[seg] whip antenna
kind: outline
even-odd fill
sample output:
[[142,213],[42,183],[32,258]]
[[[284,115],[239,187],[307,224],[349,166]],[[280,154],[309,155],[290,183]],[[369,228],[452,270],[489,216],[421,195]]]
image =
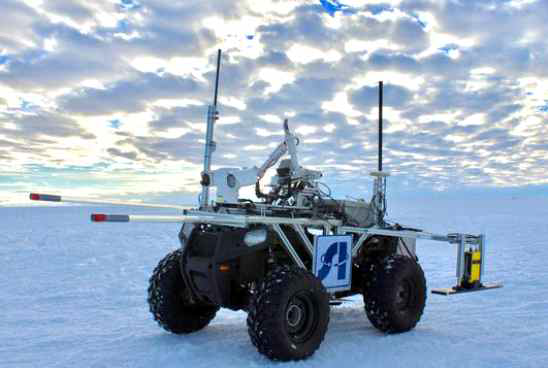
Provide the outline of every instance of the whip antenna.
[[378,130],[378,170],[371,173],[371,174],[375,179],[373,185],[373,196],[371,200],[371,205],[376,215],[376,225],[382,227],[386,225],[384,219],[386,212],[386,177],[390,175],[389,173],[381,171],[383,170],[383,81],[379,81],[379,108],[378,115],[379,113]]
[[379,123],[378,136],[378,170],[379,172],[383,170],[383,81],[379,81],[379,120],[378,125]]
[[216,77],[215,82],[214,99],[213,106],[216,107],[217,105],[218,94],[219,80],[220,71],[221,55],[221,49],[218,50],[217,61]]

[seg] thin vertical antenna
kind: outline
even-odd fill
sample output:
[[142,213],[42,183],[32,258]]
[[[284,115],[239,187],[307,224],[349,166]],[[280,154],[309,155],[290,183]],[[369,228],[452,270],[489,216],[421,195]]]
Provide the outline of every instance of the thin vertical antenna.
[[382,171],[383,165],[383,156],[382,158],[383,150],[383,81],[379,81],[379,119],[378,142],[378,171]]
[[217,58],[217,65],[214,96],[213,105],[208,106],[205,146],[204,159],[204,166],[201,183],[202,187],[202,193],[200,199],[200,203],[201,207],[207,207],[209,203],[209,188],[211,181],[209,174],[211,169],[211,164],[212,154],[216,148],[216,144],[213,139],[214,135],[214,128],[215,122],[218,118],[217,105],[219,81],[221,56],[221,50],[219,48]]
[[221,57],[221,49],[218,50],[217,61],[217,66],[216,75],[215,86],[214,99],[213,106],[216,107],[217,105],[218,92],[219,82],[220,67]]

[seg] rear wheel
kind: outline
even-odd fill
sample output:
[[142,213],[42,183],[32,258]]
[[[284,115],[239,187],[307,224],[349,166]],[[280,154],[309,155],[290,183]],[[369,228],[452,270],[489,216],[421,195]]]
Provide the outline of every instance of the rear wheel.
[[315,352],[323,340],[329,323],[329,298],[325,289],[319,280],[308,271],[294,267],[282,267],[270,273],[259,285],[250,302],[249,312],[247,322],[249,335],[253,344],[257,347],[258,351],[271,359],[284,361],[305,359]]
[[191,303],[187,287],[180,272],[179,263],[182,254],[182,250],[176,250],[168,255],[160,261],[149,280],[148,297],[149,308],[154,318],[163,329],[176,334],[182,334],[194,332],[206,327],[215,316],[219,306],[197,303]]
[[364,268],[364,303],[366,314],[372,325],[383,332],[392,333],[405,332],[414,328],[422,316],[426,299],[426,283],[422,269],[414,259],[400,255],[391,255],[378,262],[370,262]]

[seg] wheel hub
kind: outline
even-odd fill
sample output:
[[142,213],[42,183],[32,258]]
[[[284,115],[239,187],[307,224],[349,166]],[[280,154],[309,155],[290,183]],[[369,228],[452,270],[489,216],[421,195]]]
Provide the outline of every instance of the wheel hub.
[[299,292],[290,299],[285,312],[286,326],[288,334],[294,343],[300,343],[307,340],[314,330],[318,322],[319,317],[316,305],[308,292]]
[[301,321],[303,317],[303,310],[300,305],[295,304],[291,304],[288,308],[286,314],[286,316],[287,322],[290,327],[294,327],[298,326]]
[[408,308],[413,304],[414,296],[412,285],[410,284],[409,280],[405,280],[400,284],[396,290],[396,298],[395,302],[399,310],[404,310]]

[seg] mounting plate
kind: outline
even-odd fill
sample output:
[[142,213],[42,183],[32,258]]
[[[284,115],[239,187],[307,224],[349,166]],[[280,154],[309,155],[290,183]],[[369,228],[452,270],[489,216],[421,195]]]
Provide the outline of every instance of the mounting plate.
[[471,289],[459,288],[455,287],[447,288],[432,289],[431,293],[435,294],[447,296],[452,295],[472,292],[488,290],[492,289],[501,288],[503,287],[502,283],[494,283],[490,284],[484,284],[480,287]]

